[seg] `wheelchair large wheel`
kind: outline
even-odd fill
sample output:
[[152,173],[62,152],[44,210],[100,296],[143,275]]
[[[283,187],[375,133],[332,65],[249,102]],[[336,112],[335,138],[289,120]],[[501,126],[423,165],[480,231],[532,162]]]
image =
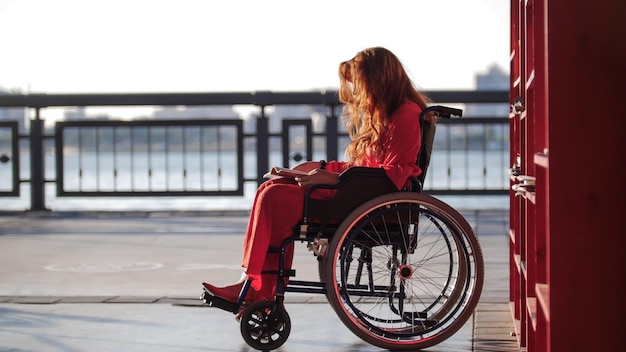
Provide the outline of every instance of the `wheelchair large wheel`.
[[327,296],[340,319],[353,333],[370,344],[390,350],[417,350],[435,345],[447,339],[462,327],[472,315],[480,297],[484,276],[483,258],[477,238],[467,221],[456,211],[445,203],[427,195],[410,192],[397,192],[372,199],[355,210],[342,222],[332,238],[324,262]]

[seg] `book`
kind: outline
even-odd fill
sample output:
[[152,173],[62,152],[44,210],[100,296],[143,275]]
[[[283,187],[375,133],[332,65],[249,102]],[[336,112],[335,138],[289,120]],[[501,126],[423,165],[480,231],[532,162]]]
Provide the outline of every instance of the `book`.
[[301,171],[282,167],[275,166],[271,168],[271,170],[264,175],[264,178],[271,178],[280,177],[293,178],[304,175],[308,175],[308,172]]

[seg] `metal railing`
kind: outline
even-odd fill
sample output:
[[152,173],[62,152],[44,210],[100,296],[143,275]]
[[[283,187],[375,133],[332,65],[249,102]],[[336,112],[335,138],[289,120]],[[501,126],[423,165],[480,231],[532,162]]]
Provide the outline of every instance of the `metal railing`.
[[[340,104],[334,91],[291,92],[140,94],[40,94],[0,96],[0,108],[25,108],[34,110],[27,133],[19,134],[16,121],[0,122],[0,179],[0,197],[20,196],[20,184],[30,184],[30,210],[46,210],[45,183],[54,183],[57,197],[164,196],[242,196],[245,182],[262,182],[264,173],[274,164],[286,166],[305,160],[327,159],[332,160],[340,159],[339,150],[349,140],[341,125]],[[508,166],[508,118],[502,117],[476,117],[441,121],[435,141],[435,151],[426,182],[426,191],[433,194],[478,195],[508,194],[508,184],[504,171]],[[43,113],[49,107],[137,106],[215,106],[252,105],[260,110],[246,132],[242,118],[224,119],[157,119],[125,121],[80,120],[56,122],[53,129],[45,130]],[[436,91],[427,93],[436,102],[442,104],[480,104],[485,103],[508,104],[508,91]],[[274,118],[267,107],[301,105],[312,106],[323,118],[323,129],[315,128],[310,118],[283,118],[280,131],[273,131],[269,124]],[[30,178],[20,177],[20,162],[28,158]],[[28,155],[21,158],[18,140],[28,141]]]

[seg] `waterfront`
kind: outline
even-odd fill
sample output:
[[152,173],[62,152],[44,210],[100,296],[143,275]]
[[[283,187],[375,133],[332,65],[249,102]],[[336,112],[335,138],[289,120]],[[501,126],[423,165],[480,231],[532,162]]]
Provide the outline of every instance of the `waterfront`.
[[[149,168],[140,163],[133,170],[128,163],[121,162],[116,166],[109,164],[113,158],[103,158],[97,166],[92,156],[86,155],[86,161],[81,164],[76,156],[68,156],[64,178],[65,190],[112,190],[116,187],[123,190],[130,190],[133,182],[141,190],[145,190],[150,181],[152,190],[181,189],[182,185],[194,190],[212,188],[231,189],[236,186],[232,182],[237,172],[234,157],[224,157],[220,166],[219,177],[215,162],[205,162],[207,173],[201,174],[196,166],[196,172],[183,172],[180,162],[174,163],[153,162]],[[66,197],[57,196],[56,184],[51,182],[46,184],[46,202],[48,209],[55,211],[181,211],[246,210],[250,208],[256,189],[256,182],[250,181],[244,184],[244,196],[184,196],[144,197],[89,197],[81,196]],[[451,188],[482,189],[480,188],[506,189],[508,185],[507,156],[500,151],[459,151],[435,153],[428,172],[426,183],[426,194],[429,188],[444,189]],[[508,208],[509,204],[508,195],[484,195],[476,196],[465,195],[461,196],[436,196],[454,207],[461,209],[499,209]],[[20,211],[30,209],[29,183],[23,183],[20,197],[5,197],[1,199],[0,211]],[[244,176],[251,179],[255,177],[256,161],[253,153],[245,153]],[[56,175],[54,154],[48,153],[46,157],[46,179],[54,179]],[[24,157],[20,164],[22,177],[30,177],[28,154],[23,152]],[[281,154],[277,152],[270,155],[270,163],[280,166]],[[154,160],[163,160],[164,155],[157,155]],[[190,170],[195,170],[191,162],[186,168]],[[186,181],[180,176],[186,174]],[[205,177],[204,183],[199,182]]]
[[[249,183],[245,187],[245,195],[241,197],[237,196],[211,197],[99,197],[57,197],[53,185],[48,185],[46,199],[50,210],[57,211],[234,211],[247,211],[251,207],[256,185]],[[509,209],[509,197],[505,195],[489,196],[434,196],[457,209]],[[30,201],[27,193],[19,197],[2,199],[2,205],[0,211],[23,211],[29,208]]]

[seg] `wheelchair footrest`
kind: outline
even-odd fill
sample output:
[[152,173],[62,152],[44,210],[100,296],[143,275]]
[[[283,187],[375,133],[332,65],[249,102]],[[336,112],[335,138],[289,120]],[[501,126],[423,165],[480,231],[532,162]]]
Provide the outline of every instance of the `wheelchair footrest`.
[[217,308],[231,312],[235,312],[236,306],[235,302],[228,301],[224,299],[210,294],[209,292],[203,291],[201,298],[209,307],[213,307]]

